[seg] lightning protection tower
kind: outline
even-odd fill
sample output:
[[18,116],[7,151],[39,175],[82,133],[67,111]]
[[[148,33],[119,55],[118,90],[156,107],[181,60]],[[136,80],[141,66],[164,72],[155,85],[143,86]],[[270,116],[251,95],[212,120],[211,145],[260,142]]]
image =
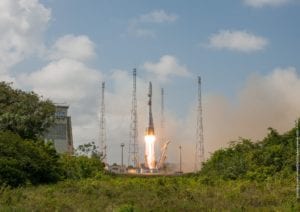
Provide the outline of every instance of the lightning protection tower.
[[131,119],[130,129],[129,148],[128,161],[128,165],[132,165],[135,167],[139,167],[139,152],[138,139],[137,114],[137,107],[136,88],[136,70],[134,67],[133,72],[133,85],[132,100]]
[[161,129],[160,128],[161,132],[160,135],[161,139],[160,137],[161,141],[161,145],[162,147],[166,139],[165,138],[165,124],[164,109],[164,88],[161,88],[161,112],[160,116],[161,114],[161,118],[160,122],[161,126],[160,125]]
[[201,89],[201,78],[202,77],[198,76],[198,93],[197,112],[197,119],[196,138],[196,143],[195,162],[195,168],[194,166],[195,172],[198,171],[202,168],[202,164],[204,161],[204,146],[203,127],[202,108]]
[[105,111],[105,100],[104,96],[105,92],[105,82],[102,82],[101,93],[101,97],[100,114],[100,130],[99,134],[100,152],[100,156],[104,163],[105,161],[106,163],[106,158],[107,154],[106,149],[107,149],[106,142],[106,128]]

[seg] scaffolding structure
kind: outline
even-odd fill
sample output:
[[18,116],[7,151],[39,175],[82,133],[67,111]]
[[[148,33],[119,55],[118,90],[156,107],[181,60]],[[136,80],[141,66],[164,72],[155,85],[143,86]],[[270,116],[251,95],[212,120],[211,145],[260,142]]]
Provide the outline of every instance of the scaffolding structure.
[[137,106],[136,87],[136,75],[137,73],[135,67],[133,70],[133,86],[132,99],[131,118],[130,131],[130,135],[128,148],[128,166],[132,165],[132,166],[136,168],[139,167],[139,154],[138,135],[138,125],[137,110]]
[[99,136],[99,140],[100,146],[99,144],[100,152],[100,157],[102,161],[106,163],[107,155],[106,135],[106,127],[105,110],[105,82],[102,82],[101,91],[101,95],[100,112],[100,125]]
[[204,155],[204,145],[203,126],[202,107],[201,87],[201,78],[202,77],[198,76],[198,92],[197,111],[197,117],[196,136],[196,144],[195,161],[194,170],[195,172],[201,170],[202,166],[202,164],[204,161],[205,160]]
[[164,88],[161,88],[161,109],[160,113],[161,118],[160,123],[161,121],[160,126],[161,124],[160,129],[160,144],[161,148],[163,146],[165,141],[166,141],[165,134],[165,122],[164,107]]

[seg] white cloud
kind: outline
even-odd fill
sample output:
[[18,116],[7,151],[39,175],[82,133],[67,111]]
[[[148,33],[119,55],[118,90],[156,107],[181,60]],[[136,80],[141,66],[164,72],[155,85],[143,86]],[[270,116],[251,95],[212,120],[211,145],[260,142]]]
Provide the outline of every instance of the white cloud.
[[266,6],[278,6],[283,5],[291,1],[292,0],[244,0],[244,3],[249,6],[257,8],[260,8]]
[[156,36],[156,34],[154,30],[143,28],[133,28],[132,32],[138,37],[151,38],[157,37]]
[[152,73],[161,81],[167,81],[170,76],[185,76],[185,77],[190,75],[190,73],[187,68],[183,65],[180,65],[175,57],[170,55],[165,55],[160,58],[159,62],[155,63],[150,62],[146,62],[143,66],[147,71]]
[[51,13],[50,9],[46,8],[36,0],[1,0],[0,5],[0,73],[4,73],[8,72],[9,68],[23,60],[23,59],[29,55],[37,52],[41,50],[43,46],[42,36],[51,17]]
[[86,61],[95,55],[93,42],[85,35],[76,36],[72,35],[67,35],[58,39],[50,49],[48,52],[49,63],[40,69],[27,74],[19,75],[16,80],[19,87],[25,87],[33,90],[40,95],[50,99],[56,103],[65,103],[70,105],[70,114],[72,117],[73,133],[75,145],[97,140],[97,120],[97,107],[100,83],[103,77],[100,71],[89,67]]
[[67,101],[69,103],[73,103],[84,99],[89,93],[93,88],[93,86],[99,82],[100,76],[99,72],[95,70],[89,68],[84,64],[78,61],[64,58],[57,61],[53,61],[40,70],[39,70],[28,75],[23,75],[20,79],[24,84],[28,84],[32,87],[34,91],[59,102],[63,101]]
[[[175,22],[178,18],[178,16],[174,14],[168,13],[161,9],[159,10],[155,10],[145,14],[143,14],[136,18],[131,20],[129,23],[128,30],[129,33],[134,35],[138,37],[152,37],[152,38],[156,36],[156,32],[153,28],[154,25],[158,24],[162,24]],[[152,24],[152,27],[148,26]]]
[[169,14],[163,10],[162,9],[160,10],[155,10],[149,13],[141,15],[138,19],[137,21],[139,22],[150,23],[160,23],[173,22],[177,20],[177,15],[173,14]]
[[93,141],[97,141],[98,137],[98,110],[99,104],[100,82],[104,79],[100,71],[89,68],[85,63],[77,60],[65,58],[61,58],[61,59],[53,61],[41,69],[26,75],[21,76],[17,78],[18,84],[24,87],[30,88],[32,90],[45,98],[49,98],[54,102],[59,104],[64,103],[70,106],[69,114],[71,115],[72,121],[74,144],[76,148],[77,145]]
[[66,58],[78,60],[82,61],[83,60],[89,59],[95,56],[94,47],[95,49],[94,44],[87,36],[83,35],[78,36],[70,35],[65,35],[57,40],[53,46],[50,51],[49,58],[53,60],[56,60],[62,58]]
[[222,49],[227,49],[236,51],[247,52],[252,52],[262,50],[266,47],[268,43],[267,39],[253,34],[245,31],[231,30],[222,30],[217,33],[210,36],[209,41],[209,46],[213,48]]
[[131,35],[141,38],[152,38],[156,37],[156,34],[154,30],[145,28],[138,27],[134,25],[130,25],[132,26],[129,26],[128,31]]

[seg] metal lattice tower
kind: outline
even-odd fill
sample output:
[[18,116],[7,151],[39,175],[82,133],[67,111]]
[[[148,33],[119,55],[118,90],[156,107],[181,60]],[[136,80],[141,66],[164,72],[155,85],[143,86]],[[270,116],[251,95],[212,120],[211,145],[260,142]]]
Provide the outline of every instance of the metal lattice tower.
[[130,129],[129,148],[128,161],[128,165],[132,165],[135,167],[139,167],[139,154],[138,135],[138,130],[137,123],[138,125],[137,116],[137,107],[136,88],[136,69],[133,69],[133,87],[132,100],[131,119]]
[[161,115],[160,113],[161,117],[161,121],[160,119],[161,123],[160,123],[161,125],[161,146],[163,145],[166,139],[165,138],[165,124],[164,109],[164,88],[161,88]]
[[195,171],[199,171],[202,167],[202,163],[204,162],[204,145],[203,126],[202,108],[201,85],[201,78],[202,77],[198,76],[198,92],[197,119],[196,138],[196,144],[195,163],[195,168],[194,166]]
[[106,128],[105,111],[105,100],[104,96],[105,92],[105,82],[102,82],[101,93],[101,97],[100,114],[100,125],[99,140],[100,146],[99,144],[100,150],[100,156],[104,163],[105,161],[106,163],[106,158],[107,154],[106,149],[107,151],[106,140]]

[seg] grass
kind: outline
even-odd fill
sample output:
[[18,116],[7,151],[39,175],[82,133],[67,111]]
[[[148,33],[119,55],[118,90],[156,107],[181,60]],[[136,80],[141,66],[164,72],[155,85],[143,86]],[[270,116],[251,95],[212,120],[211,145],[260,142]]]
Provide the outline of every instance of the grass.
[[0,210],[3,211],[221,211],[219,210],[231,211],[299,211],[300,207],[295,198],[295,191],[293,179],[289,178],[282,180],[271,179],[264,182],[236,181],[222,181],[214,182],[209,185],[198,177],[190,177],[186,176],[176,177],[145,177],[111,176],[102,175],[95,179],[89,179],[73,181],[65,181],[50,185],[30,186],[13,189],[2,187],[0,191]]

